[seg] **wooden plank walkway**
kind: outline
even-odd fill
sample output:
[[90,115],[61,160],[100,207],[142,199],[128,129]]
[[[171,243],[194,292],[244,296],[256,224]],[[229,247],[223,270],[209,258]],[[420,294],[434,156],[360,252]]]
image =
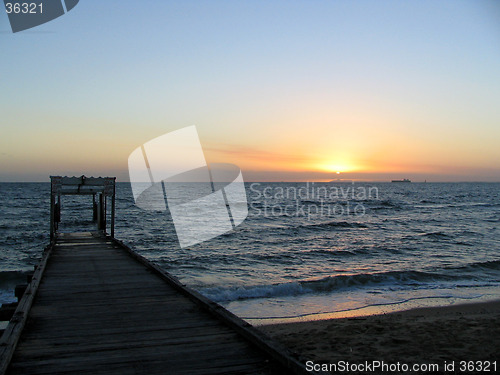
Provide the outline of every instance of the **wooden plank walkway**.
[[[278,374],[307,373],[301,364],[292,358],[287,352],[254,329],[219,306],[181,284],[175,279],[133,252],[121,243],[110,238],[88,233],[60,235],[55,245],[49,251],[34,277],[35,290],[29,288],[15,314],[11,328],[7,329],[2,339],[4,361],[10,361],[6,374],[149,374]],[[6,354],[12,348],[11,358]]]

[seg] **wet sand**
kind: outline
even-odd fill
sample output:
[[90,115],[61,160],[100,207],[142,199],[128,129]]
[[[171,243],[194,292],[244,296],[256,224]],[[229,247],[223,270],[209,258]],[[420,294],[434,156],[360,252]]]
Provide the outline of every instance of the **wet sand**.
[[[342,360],[352,363],[361,363],[367,361],[383,361],[389,363],[405,363],[410,364],[433,363],[439,364],[441,372],[445,363],[455,362],[455,373],[463,373],[459,369],[460,361],[497,361],[496,368],[500,372],[500,301],[482,303],[466,304],[439,307],[421,308],[400,312],[381,315],[271,325],[257,327],[289,348],[304,363],[311,360],[315,363],[337,363]],[[489,373],[495,373],[491,364]]]

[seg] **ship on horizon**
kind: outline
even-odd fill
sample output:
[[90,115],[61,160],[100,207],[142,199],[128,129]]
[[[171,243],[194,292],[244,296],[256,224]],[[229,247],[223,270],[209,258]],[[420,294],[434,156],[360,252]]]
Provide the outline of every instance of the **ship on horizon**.
[[409,179],[403,179],[401,180],[393,180],[390,182],[395,183],[411,183],[411,180]]

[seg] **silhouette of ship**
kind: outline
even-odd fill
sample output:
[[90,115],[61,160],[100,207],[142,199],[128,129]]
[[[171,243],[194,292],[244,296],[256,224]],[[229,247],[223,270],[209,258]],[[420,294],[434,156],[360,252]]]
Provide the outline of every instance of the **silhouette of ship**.
[[400,180],[392,180],[393,183],[411,183],[411,180],[407,179],[404,179]]

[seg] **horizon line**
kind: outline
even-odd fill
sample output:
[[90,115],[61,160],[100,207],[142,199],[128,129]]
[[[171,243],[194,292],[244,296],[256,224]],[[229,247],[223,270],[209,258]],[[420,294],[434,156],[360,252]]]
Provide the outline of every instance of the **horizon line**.
[[[246,183],[395,183],[390,180],[365,180],[353,179],[349,180],[345,180],[313,181],[314,180],[288,181],[250,180],[243,181]],[[442,180],[430,181],[424,180],[426,181],[409,181],[410,184],[442,183],[500,183],[500,180],[495,181],[475,180],[452,181],[446,180]],[[1,181],[0,179],[0,183],[4,184],[17,183],[50,183],[50,180],[46,181]],[[117,180],[116,183],[130,183],[130,181],[122,180]],[[183,182],[177,181],[180,183],[193,183],[193,181],[187,181]],[[113,176],[96,176],[99,177],[115,177]],[[143,183],[150,183],[150,181],[146,181]],[[67,177],[73,177],[72,175]],[[205,183],[200,181],[199,183]]]

